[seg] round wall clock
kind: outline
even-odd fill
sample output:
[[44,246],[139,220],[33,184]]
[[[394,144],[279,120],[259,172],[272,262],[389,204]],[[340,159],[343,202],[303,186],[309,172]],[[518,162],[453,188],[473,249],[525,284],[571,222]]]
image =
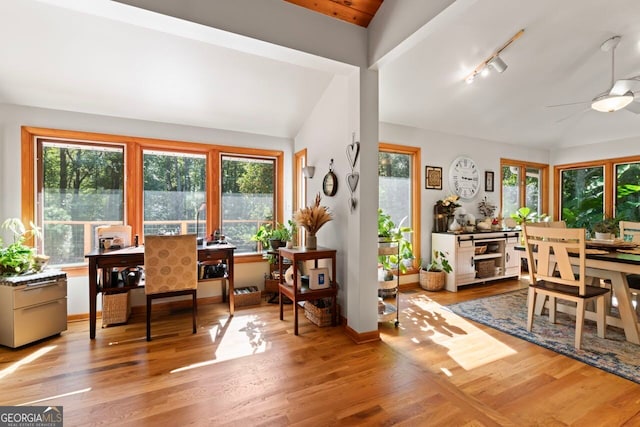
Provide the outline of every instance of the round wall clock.
[[323,191],[325,195],[331,197],[335,195],[337,191],[338,187],[338,181],[336,176],[331,169],[325,176],[323,180]]
[[480,185],[480,174],[476,164],[471,158],[464,156],[460,156],[453,161],[449,170],[449,183],[452,191],[462,199],[471,199],[478,193]]

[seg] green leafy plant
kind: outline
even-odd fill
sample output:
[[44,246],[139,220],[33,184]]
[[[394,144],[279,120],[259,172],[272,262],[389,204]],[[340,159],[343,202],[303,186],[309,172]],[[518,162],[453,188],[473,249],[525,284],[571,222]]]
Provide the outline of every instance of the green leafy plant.
[[430,263],[426,264],[422,263],[421,265],[421,269],[427,271],[435,272],[439,272],[443,271],[446,273],[452,273],[452,267],[448,261],[446,257],[447,254],[441,251],[433,250],[432,258]]
[[594,224],[593,229],[594,232],[603,233],[610,233],[615,235],[619,235],[619,219],[615,218],[606,218],[601,221]]
[[379,241],[384,242],[389,242],[394,241],[398,243],[399,247],[399,255],[379,256],[378,261],[386,271],[396,267],[403,273],[406,273],[407,269],[404,261],[413,260],[414,258],[413,250],[411,241],[405,238],[405,233],[411,233],[414,231],[409,227],[402,225],[406,218],[403,218],[398,226],[393,222],[390,215],[386,214],[382,209],[378,209],[378,233]]
[[515,220],[517,225],[522,225],[523,223],[527,223],[539,221],[544,219],[548,216],[545,214],[539,214],[536,212],[531,211],[530,207],[520,207],[516,212],[511,214],[510,217]]
[[32,267],[34,259],[34,249],[26,245],[25,242],[32,237],[39,238],[41,235],[40,229],[32,223],[30,224],[31,228],[27,229],[19,218],[8,218],[0,227],[13,233],[13,242],[5,247],[2,239],[0,237],[0,275],[16,275],[23,274],[29,271]]

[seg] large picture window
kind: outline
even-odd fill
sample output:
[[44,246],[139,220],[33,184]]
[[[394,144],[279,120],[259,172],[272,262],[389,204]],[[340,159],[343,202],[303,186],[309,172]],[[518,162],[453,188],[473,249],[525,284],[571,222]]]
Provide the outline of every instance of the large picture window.
[[413,263],[408,267],[416,267],[420,257],[419,251],[420,245],[420,194],[421,184],[420,149],[415,147],[404,146],[385,143],[380,143],[378,155],[379,206],[386,214],[390,215],[395,224],[411,227],[413,231],[404,237],[411,242],[411,250],[414,256]]
[[283,222],[282,175],[283,151],[255,149],[102,134],[22,127],[22,167],[25,179],[22,188],[22,218],[25,223],[32,221],[43,229],[43,238],[39,244],[46,254],[51,256],[50,264],[72,272],[75,268],[86,269],[85,254],[96,248],[95,227],[102,225],[126,224],[132,226],[132,235],[139,235],[143,242],[144,234],[174,234],[195,233],[210,236],[218,229],[236,247],[237,262],[262,260],[262,255],[250,238],[264,222]]

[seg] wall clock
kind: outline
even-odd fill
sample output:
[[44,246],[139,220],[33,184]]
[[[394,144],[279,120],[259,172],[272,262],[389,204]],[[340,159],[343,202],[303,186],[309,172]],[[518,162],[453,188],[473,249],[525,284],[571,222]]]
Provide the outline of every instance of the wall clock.
[[338,187],[338,180],[336,176],[332,170],[333,163],[333,159],[331,159],[330,167],[329,171],[325,176],[323,180],[323,191],[326,196],[332,197],[336,194]]
[[478,193],[480,185],[480,175],[476,164],[471,158],[464,156],[459,156],[452,163],[449,170],[449,183],[452,191],[462,199],[471,199]]

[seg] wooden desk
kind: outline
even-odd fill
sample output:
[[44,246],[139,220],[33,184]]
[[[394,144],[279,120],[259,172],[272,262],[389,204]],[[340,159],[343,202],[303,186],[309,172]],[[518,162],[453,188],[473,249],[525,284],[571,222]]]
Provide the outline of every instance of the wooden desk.
[[[98,287],[98,269],[102,269],[104,284],[106,279],[112,268],[125,267],[139,265],[144,265],[144,246],[139,246],[113,250],[95,250],[85,255],[89,263],[89,293],[90,315],[90,338],[95,339],[96,329],[97,295],[103,290]],[[198,260],[203,261],[214,260],[218,259],[225,260],[227,265],[227,277],[229,289],[229,311],[232,316],[235,308],[234,287],[234,251],[236,247],[230,244],[217,244],[208,246],[198,246]],[[139,286],[125,287],[118,290],[139,288]]]
[[[301,248],[279,248],[278,252],[279,274],[280,272],[279,295],[280,321],[284,319],[283,312],[283,296],[286,296],[293,301],[294,323],[294,334],[298,336],[298,303],[303,301],[316,300],[322,298],[331,298],[332,302],[332,325],[336,327],[337,321],[337,284],[335,279],[336,271],[336,249],[320,248],[313,250]],[[326,289],[313,290],[305,287],[299,289],[296,285],[299,279],[298,262],[303,261],[313,260],[315,268],[317,268],[319,259],[331,259],[330,287]],[[290,260],[293,268],[293,281],[294,285],[290,286],[285,283],[284,266],[284,259]]]
[[[618,310],[620,314],[620,319],[609,315],[606,316],[606,324],[623,328],[625,333],[626,340],[636,344],[640,344],[640,325],[631,301],[631,292],[626,278],[627,274],[640,274],[640,255],[635,255],[616,252],[612,252],[604,254],[586,254],[586,274],[587,276],[610,280],[612,285],[612,289],[616,296],[618,301]],[[592,319],[590,312],[586,312],[586,319]],[[525,252],[525,247],[517,247],[516,249]],[[536,312],[541,312],[542,307],[536,307]]]

